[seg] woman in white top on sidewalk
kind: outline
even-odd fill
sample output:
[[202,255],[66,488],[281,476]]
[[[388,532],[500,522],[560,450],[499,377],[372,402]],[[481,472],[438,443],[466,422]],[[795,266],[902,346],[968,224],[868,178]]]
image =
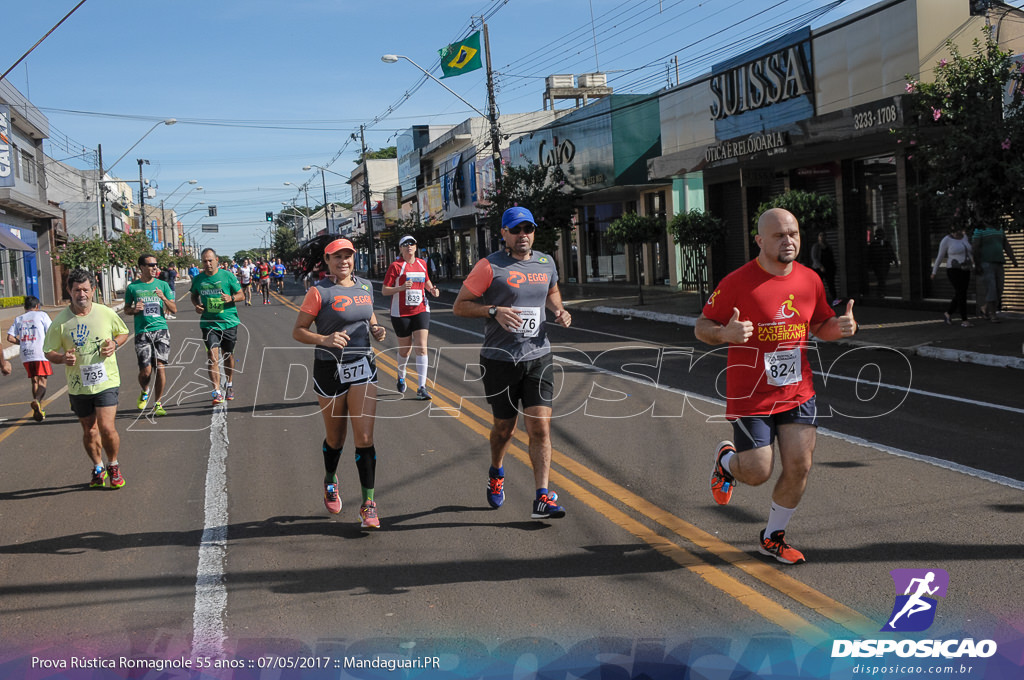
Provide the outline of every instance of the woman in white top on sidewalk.
[[952,321],[951,315],[954,311],[958,311],[961,317],[961,327],[973,327],[967,316],[967,294],[973,262],[971,242],[966,238],[963,226],[954,226],[948,235],[944,237],[940,243],[938,254],[933,265],[931,278],[934,279],[943,260],[947,261],[947,275],[954,289],[954,295],[950,302],[948,309],[944,314],[945,323],[951,325]]

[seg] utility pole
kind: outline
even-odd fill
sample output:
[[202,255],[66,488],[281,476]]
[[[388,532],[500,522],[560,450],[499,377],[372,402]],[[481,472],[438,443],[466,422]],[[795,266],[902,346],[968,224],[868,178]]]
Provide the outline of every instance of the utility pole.
[[[488,101],[488,116],[490,127],[490,141],[492,152],[492,159],[494,171],[494,189],[499,190],[502,177],[500,137],[497,108],[496,103],[487,25],[481,16],[484,44]],[[483,258],[492,249],[490,244],[485,242],[485,228],[477,217],[477,248],[479,256]]]
[[364,197],[368,232],[368,253],[369,259],[368,270],[368,277],[372,278],[374,274],[376,261],[374,243],[374,234],[371,204],[371,195],[370,191],[367,152],[365,143],[364,126],[360,124],[360,138],[361,144],[364,176],[363,181]]
[[496,104],[489,43],[488,30],[486,22],[482,21],[482,25],[486,63],[486,68],[488,103],[488,115],[490,126],[490,137],[492,149],[492,159],[494,167],[496,189],[502,175],[501,164],[500,137],[498,122],[498,116]]
[[107,227],[105,209],[105,187],[103,181],[104,173],[102,155],[102,145],[98,143],[98,150],[97,148],[99,171],[97,187],[100,212],[101,234],[103,239],[107,241]]
[[144,233],[149,231],[146,223],[145,204],[145,186],[143,176],[143,164],[149,164],[149,161],[144,159],[137,159],[139,167],[140,199],[140,229],[142,229]]
[[328,207],[327,199],[326,184],[324,170],[321,166],[320,171],[322,179],[323,194],[324,200],[325,226],[325,234],[330,234],[330,224],[327,211]]
[[[97,186],[97,197],[100,216],[100,235],[105,242],[108,237],[105,210],[105,186],[103,182],[103,176],[102,145],[98,144],[97,154],[99,171]],[[111,289],[108,272],[109,267],[104,267],[102,274],[103,279],[102,284],[102,299],[105,304],[109,304],[111,296]]]

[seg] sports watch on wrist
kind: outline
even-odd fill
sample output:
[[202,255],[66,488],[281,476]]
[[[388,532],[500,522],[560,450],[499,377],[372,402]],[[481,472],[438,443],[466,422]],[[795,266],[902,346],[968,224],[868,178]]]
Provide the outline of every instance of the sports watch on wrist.
[[488,310],[488,314],[489,318],[494,319],[496,316],[498,310],[498,306],[491,306]]

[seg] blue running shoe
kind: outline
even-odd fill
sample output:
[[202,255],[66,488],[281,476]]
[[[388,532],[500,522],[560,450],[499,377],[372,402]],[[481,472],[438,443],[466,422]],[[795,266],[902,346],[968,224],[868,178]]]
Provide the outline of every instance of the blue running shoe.
[[533,503],[533,511],[531,517],[534,519],[553,519],[565,517],[566,512],[564,508],[556,503],[557,499],[557,494],[553,493],[543,495]]
[[487,488],[487,498],[489,505],[493,508],[498,508],[504,503],[503,481],[504,477],[489,477]]
[[399,393],[404,393],[407,389],[406,380],[403,378],[398,378],[396,388]]

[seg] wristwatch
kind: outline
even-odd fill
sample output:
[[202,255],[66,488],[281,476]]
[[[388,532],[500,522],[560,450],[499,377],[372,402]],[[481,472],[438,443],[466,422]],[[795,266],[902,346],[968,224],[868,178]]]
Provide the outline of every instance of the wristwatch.
[[498,310],[498,306],[491,306],[488,310],[488,314],[489,318],[494,319],[496,316]]

